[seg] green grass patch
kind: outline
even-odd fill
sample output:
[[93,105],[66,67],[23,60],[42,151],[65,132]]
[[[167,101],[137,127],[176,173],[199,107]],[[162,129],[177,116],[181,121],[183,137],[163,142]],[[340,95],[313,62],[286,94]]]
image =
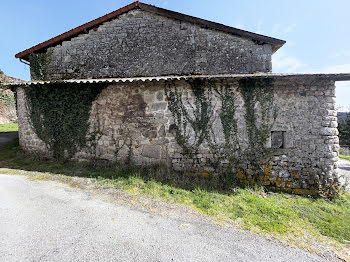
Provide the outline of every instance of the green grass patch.
[[9,132],[18,131],[18,124],[16,123],[10,123],[8,124],[0,124],[0,132]]
[[350,156],[348,155],[341,155],[340,153],[339,158],[341,159],[350,161]]
[[299,239],[309,242],[304,238],[320,239],[324,237],[328,237],[338,243],[344,243],[350,240],[350,194],[343,192],[338,199],[330,200],[300,196],[282,193],[267,193],[261,187],[247,188],[234,188],[229,191],[217,191],[203,188],[199,186],[184,188],[170,182],[162,182],[154,179],[155,173],[163,171],[155,169],[150,169],[146,173],[145,169],[129,168],[122,169],[114,166],[104,167],[75,163],[60,163],[49,160],[37,160],[23,154],[19,148],[18,139],[0,148],[0,165],[7,168],[0,169],[1,173],[12,172],[24,172],[19,170],[25,170],[34,172],[38,179],[44,179],[53,174],[62,175],[70,177],[75,176],[94,178],[95,186],[106,188],[114,188],[121,189],[134,195],[144,195],[152,198],[161,199],[171,203],[181,204],[208,215],[219,221],[229,222],[258,233],[265,233],[293,241],[298,245]]

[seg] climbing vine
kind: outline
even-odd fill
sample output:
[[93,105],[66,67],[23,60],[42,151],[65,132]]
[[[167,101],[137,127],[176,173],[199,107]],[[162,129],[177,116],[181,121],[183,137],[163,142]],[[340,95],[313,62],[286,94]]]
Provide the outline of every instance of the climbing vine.
[[235,154],[240,153],[240,147],[238,139],[238,122],[235,117],[236,107],[236,94],[232,88],[228,84],[228,83],[222,80],[220,83],[219,87],[216,88],[216,94],[221,102],[221,109],[219,115],[223,133],[225,141],[223,151],[223,157],[232,161],[236,160]]
[[177,144],[181,146],[184,154],[192,157],[197,154],[200,146],[205,142],[210,143],[210,132],[212,124],[211,120],[214,114],[214,106],[211,100],[213,92],[212,84],[204,85],[203,80],[197,79],[187,81],[189,82],[194,99],[193,103],[188,96],[183,96],[183,93],[179,91],[173,82],[166,82],[165,91],[168,101],[169,108],[174,119],[174,127],[176,135],[175,136]]
[[92,103],[100,92],[106,87],[102,84],[85,86],[80,84],[57,84],[46,85],[31,85],[24,88],[27,99],[27,104],[30,121],[38,137],[45,143],[49,150],[53,153],[53,157],[61,159],[70,158],[80,149],[85,147],[89,143],[94,143],[98,134],[89,134],[89,130],[90,126],[89,119]]
[[[266,142],[269,137],[275,115],[273,109],[273,84],[271,79],[245,79],[239,80],[239,85],[237,89],[232,88],[227,82],[222,80],[217,84],[210,80],[194,79],[196,80],[188,80],[192,96],[187,95],[171,82],[167,82],[165,88],[168,104],[174,120],[173,128],[177,144],[181,147],[184,155],[194,158],[199,151],[200,146],[204,146],[210,149],[212,157],[205,160],[215,169],[220,166],[220,162],[227,161],[232,165],[242,162],[254,163],[258,166],[259,161],[266,157],[269,151],[265,146]],[[243,98],[245,113],[246,135],[248,139],[248,148],[242,149],[245,147],[240,144],[238,129],[238,120],[236,115],[238,91]],[[219,129],[224,139],[223,143],[218,143],[217,137],[221,135],[216,133]],[[214,123],[221,124],[221,129],[213,128]],[[219,122],[215,117],[218,111]]]
[[53,52],[51,50],[44,53],[31,53],[29,57],[30,66],[31,74],[32,79],[44,81],[44,80],[48,80],[48,68],[50,61],[51,61]]
[[[269,137],[273,122],[269,119],[276,119],[276,112],[273,108],[273,88],[272,79],[241,79],[239,82],[239,86],[240,92],[244,101],[245,109],[245,118],[246,130],[248,137],[248,149],[246,153],[248,158],[252,163],[256,163],[266,157],[269,152],[269,149],[265,147],[266,142]],[[256,111],[260,108],[260,114]]]

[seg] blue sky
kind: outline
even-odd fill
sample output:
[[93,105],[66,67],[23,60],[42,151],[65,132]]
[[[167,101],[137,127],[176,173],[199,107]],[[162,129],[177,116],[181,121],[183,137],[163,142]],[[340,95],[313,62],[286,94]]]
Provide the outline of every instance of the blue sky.
[[[145,0],[143,2],[239,28],[250,31],[286,40],[287,44],[273,55],[273,72],[284,72],[288,73],[297,72],[350,72],[350,23],[349,18],[350,0],[243,0]],[[132,2],[123,0],[62,0],[58,1],[42,0],[17,0],[15,1],[4,1],[1,6],[0,22],[2,26],[1,30],[0,53],[0,68],[8,75],[29,80],[29,68],[13,57],[16,53],[105,14]],[[337,104],[350,111],[350,82],[337,82]]]

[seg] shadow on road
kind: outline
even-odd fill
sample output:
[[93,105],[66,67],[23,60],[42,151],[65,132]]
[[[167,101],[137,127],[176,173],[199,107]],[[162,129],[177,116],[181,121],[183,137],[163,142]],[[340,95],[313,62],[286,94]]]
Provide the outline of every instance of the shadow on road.
[[340,166],[339,169],[347,171],[350,171],[350,165],[348,166]]
[[17,138],[18,138],[18,133],[17,131],[15,132],[1,132],[0,135],[0,146],[5,144]]

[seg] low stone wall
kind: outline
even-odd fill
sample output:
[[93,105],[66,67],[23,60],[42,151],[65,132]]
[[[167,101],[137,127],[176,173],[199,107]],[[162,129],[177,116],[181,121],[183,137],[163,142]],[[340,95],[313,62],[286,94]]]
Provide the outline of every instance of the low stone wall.
[[[76,160],[102,159],[113,162],[125,162],[135,165],[151,165],[161,163],[180,171],[203,173],[231,172],[244,182],[258,182],[273,189],[283,190],[300,194],[314,194],[317,190],[319,183],[332,183],[336,172],[339,145],[335,104],[335,86],[333,81],[301,76],[289,78],[280,78],[263,81],[268,88],[263,92],[258,91],[266,87],[256,85],[251,91],[245,80],[228,79],[224,81],[214,80],[191,83],[185,80],[121,83],[111,85],[104,89],[93,103],[90,114],[90,131],[100,134],[94,150],[84,148],[74,156]],[[33,131],[25,104],[25,93],[23,88],[18,88],[18,108],[20,144],[25,150],[42,154],[50,154],[44,144]],[[181,98],[182,104],[178,107],[182,120],[176,114],[176,97]],[[181,123],[188,121],[187,131],[178,129]],[[263,143],[263,153],[258,154],[259,146],[253,143]],[[252,142],[254,136],[262,138]],[[226,116],[227,122],[222,124]],[[250,92],[256,92],[254,97]],[[271,96],[265,93],[270,92]]]

